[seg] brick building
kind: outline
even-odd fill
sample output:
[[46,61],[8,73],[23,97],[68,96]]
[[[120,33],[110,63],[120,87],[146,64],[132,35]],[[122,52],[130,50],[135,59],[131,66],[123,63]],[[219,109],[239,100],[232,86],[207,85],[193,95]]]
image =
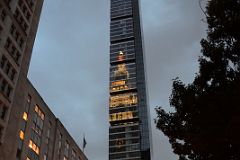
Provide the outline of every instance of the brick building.
[[76,143],[62,124],[51,111],[27,77],[34,42],[37,30],[43,2],[43,0],[0,0],[0,160],[86,160],[86,157]]

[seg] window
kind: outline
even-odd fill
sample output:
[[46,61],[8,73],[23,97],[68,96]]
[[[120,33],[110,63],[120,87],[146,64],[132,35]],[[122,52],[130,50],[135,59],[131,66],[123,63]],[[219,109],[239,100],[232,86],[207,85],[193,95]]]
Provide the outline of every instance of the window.
[[12,71],[10,75],[10,79],[13,81],[14,81],[16,73],[16,71],[12,69]]
[[40,108],[36,105],[35,107],[35,111],[42,120],[44,120],[44,115]]
[[0,63],[1,68],[3,69],[7,61],[6,57],[3,55],[2,55]]
[[24,140],[24,132],[21,130],[20,129],[19,136],[21,140]]
[[64,155],[68,157],[69,148],[69,144],[66,140],[65,144]]
[[4,92],[6,87],[6,85],[7,85],[5,80],[2,80],[1,87],[1,91]]
[[31,149],[38,155],[39,155],[39,151],[40,153],[39,148],[31,139],[29,142],[29,145],[28,145],[30,149]]
[[[29,145],[28,145],[30,149],[28,153],[28,157],[33,160],[39,160],[40,148],[42,135],[43,125],[44,115],[40,108],[36,105],[35,106],[35,112],[33,118],[33,124],[32,129],[30,133],[30,138]],[[30,103],[31,99],[29,95],[28,94],[28,98],[29,99],[26,101]],[[28,104],[29,107],[31,105],[29,104]]]
[[1,67],[11,80],[14,81],[15,76],[16,72],[13,67],[7,60],[5,56],[4,55],[1,57],[0,64]]
[[5,68],[5,73],[8,75],[9,72],[11,67],[9,63],[8,62]]
[[32,96],[28,95],[27,101],[30,105],[31,101],[31,97]]
[[0,79],[0,91],[9,99],[10,99],[11,95],[13,89],[12,88],[7,82],[8,81],[4,80],[1,76]]
[[2,137],[3,133],[3,129],[0,125],[0,140]]
[[44,153],[43,160],[47,160],[47,155],[45,154]]
[[28,95],[26,99],[26,103],[27,102],[25,106],[25,112],[28,113],[29,111],[29,109],[31,105],[31,97],[28,93]]
[[[132,39],[131,41],[123,42],[115,44],[112,44],[110,47],[110,60],[111,64],[113,62],[125,61],[126,60],[131,60],[135,59],[135,53],[134,42]],[[123,54],[121,57],[119,54],[121,51]]]
[[19,10],[20,9],[16,9],[15,14],[15,18],[18,22],[20,26],[21,24],[21,26],[25,33],[27,33],[28,26],[23,17]]
[[131,18],[127,18],[129,19],[124,19],[111,21],[111,25],[110,36],[111,41],[122,40],[122,39],[131,38],[133,37],[133,19]]
[[8,7],[10,7],[10,4],[12,0],[7,0]]
[[62,134],[60,132],[59,138],[59,142],[58,147],[60,150],[61,147],[62,142],[61,144],[62,141]]
[[6,41],[5,46],[4,46],[7,51],[8,51],[14,60],[15,60],[16,64],[19,64],[19,60],[21,55],[20,53],[16,48],[10,39],[9,37]]
[[23,48],[24,40],[21,38],[20,37],[19,44],[20,48]]
[[7,88],[6,95],[9,99],[11,96],[11,94],[13,89],[8,85]]
[[20,33],[19,34],[19,30],[18,32],[16,28],[13,23],[11,26],[10,32],[12,36],[18,44],[21,49],[23,49],[24,40]]
[[133,115],[135,114],[131,111],[126,111],[128,112],[122,112],[118,113],[110,114],[110,122],[114,121],[118,121],[132,119],[137,115]]
[[51,127],[52,126],[50,120],[48,125],[49,127],[47,131],[46,142],[46,144],[48,144],[50,139],[50,135]]
[[20,35],[17,31],[14,36],[16,37],[14,37],[17,42]]
[[76,151],[72,150],[72,160],[76,160]]
[[1,15],[1,20],[4,22],[6,18],[6,11],[4,10],[2,10]]
[[33,129],[30,134],[30,137],[33,142],[38,146],[40,146],[41,142],[41,138]]
[[35,106],[35,111],[33,119],[33,130],[39,134],[41,137],[42,133],[43,126],[44,120],[44,115],[40,108],[36,105]]
[[115,96],[111,96],[110,99],[110,107],[112,108],[125,106],[129,106],[136,105],[138,101],[137,96],[137,94],[135,93],[129,93],[125,94],[120,94]]
[[35,0],[27,0],[28,5],[29,5],[31,10],[33,10],[35,2]]
[[19,0],[18,4],[22,11],[22,12],[28,21],[30,20],[31,15],[29,10],[25,3],[21,0]]
[[60,152],[62,145],[62,135],[63,134],[59,133],[59,137],[58,146],[58,153],[60,157]]
[[11,40],[9,38],[6,40],[5,47],[7,49],[9,49],[11,45]]
[[23,142],[20,138],[18,141],[18,146],[16,155],[17,159],[20,159],[21,157],[21,153],[23,145]]
[[10,32],[12,35],[14,34],[16,29],[14,25],[11,25]]
[[8,109],[4,104],[0,104],[0,117],[2,120],[6,120],[5,119],[7,112]]
[[111,18],[114,18],[119,17],[132,15],[132,4],[131,0],[118,1],[114,1],[112,0],[111,3]]
[[26,127],[26,122],[25,121],[21,121],[20,126],[23,131],[25,131]]
[[28,119],[28,115],[25,111],[23,114],[23,118],[26,122]]

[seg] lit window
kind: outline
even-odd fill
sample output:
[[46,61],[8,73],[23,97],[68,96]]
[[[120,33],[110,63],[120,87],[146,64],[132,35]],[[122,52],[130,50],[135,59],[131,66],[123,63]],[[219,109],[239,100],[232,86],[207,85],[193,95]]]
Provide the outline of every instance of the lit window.
[[120,80],[122,81],[118,81],[112,82],[112,86],[114,86],[125,85],[126,83],[126,81],[124,80]]
[[33,143],[30,139],[29,144],[29,148],[31,148],[32,150],[33,146]]
[[35,112],[37,112],[38,114],[39,109],[37,105],[35,107]]
[[35,152],[39,155],[39,147],[36,146]]
[[40,115],[42,116],[40,116],[43,121],[44,119],[44,113],[43,115],[42,111]]
[[24,138],[24,133],[21,129],[19,135],[19,136],[22,141]]
[[37,105],[35,105],[35,111],[42,120],[44,120],[44,114],[43,113]]
[[127,112],[122,112],[111,114],[109,118],[111,123],[111,121],[117,121],[124,120],[133,119],[134,118],[133,113],[134,112],[129,111]]
[[24,112],[23,114],[23,118],[26,122],[28,120],[28,116],[26,112]]
[[132,94],[123,94],[115,96],[111,96],[110,99],[110,107],[126,106],[136,105],[137,103],[137,97],[134,93]]
[[29,142],[29,148],[33,150],[38,156],[39,154],[39,148],[31,139]]
[[127,76],[124,78],[128,79],[129,77],[129,73],[127,69],[125,64],[119,64],[118,67],[114,72],[114,76],[116,77],[123,76],[121,75]]

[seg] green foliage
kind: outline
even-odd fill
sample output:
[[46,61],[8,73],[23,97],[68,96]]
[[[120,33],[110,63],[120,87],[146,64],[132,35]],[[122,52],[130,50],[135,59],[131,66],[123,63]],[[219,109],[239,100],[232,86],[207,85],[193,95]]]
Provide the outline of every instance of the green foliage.
[[167,113],[160,107],[156,108],[157,115],[156,122],[157,127],[168,137],[175,153],[179,155],[179,160],[240,160],[240,0],[210,0],[207,4],[206,11],[208,25],[207,38],[201,41],[202,51],[202,55],[199,59],[200,67],[199,71],[192,84],[186,85],[177,78],[173,82],[172,94],[170,98],[170,104],[175,110],[175,112]]

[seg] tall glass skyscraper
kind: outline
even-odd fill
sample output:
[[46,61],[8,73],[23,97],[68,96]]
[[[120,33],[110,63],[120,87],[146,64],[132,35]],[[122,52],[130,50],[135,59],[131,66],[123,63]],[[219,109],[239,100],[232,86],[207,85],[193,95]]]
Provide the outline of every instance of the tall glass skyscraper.
[[111,0],[111,11],[110,44],[110,88],[109,117],[110,126],[109,131],[109,160],[151,160],[150,151],[150,140],[149,111],[147,103],[147,99],[145,79],[144,62],[144,55],[142,43],[141,27],[140,22],[139,0]]

